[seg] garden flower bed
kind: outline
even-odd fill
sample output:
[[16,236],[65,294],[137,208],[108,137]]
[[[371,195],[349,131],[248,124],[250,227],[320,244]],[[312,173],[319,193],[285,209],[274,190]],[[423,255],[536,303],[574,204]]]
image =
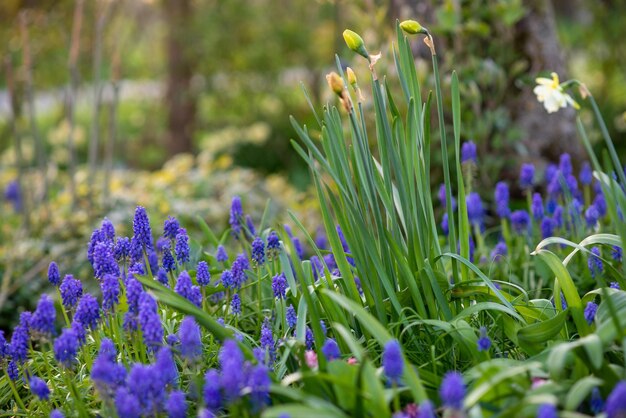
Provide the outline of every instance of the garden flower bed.
[[[459,79],[451,75],[452,139],[448,145],[434,38],[416,21],[398,24],[394,56],[401,94],[395,97],[375,68],[380,55],[370,55],[358,33],[345,31],[346,43],[370,65],[373,114],[364,111],[362,91],[352,70],[340,67],[326,78],[341,104],[315,113],[319,126],[311,128],[292,123],[300,139],[293,144],[310,166],[324,228],[313,234],[293,215],[294,230],[252,221],[245,215],[246,196],[235,196],[230,204],[229,232],[220,237],[204,224],[201,251],[191,251],[187,226],[170,216],[161,227],[150,223],[148,210],[136,207],[130,236],[115,234],[123,226],[105,219],[92,234],[86,252],[92,278],[74,276],[73,270],[50,263],[48,270],[49,294],[42,295],[34,312],[22,312],[18,326],[0,338],[0,359],[4,373],[0,381],[0,404],[9,416],[107,416],[420,417],[447,416],[576,417],[602,415],[614,418],[626,416],[624,368],[626,301],[622,248],[625,237],[626,178],[592,97],[581,82],[538,79],[537,94],[549,112],[590,103],[609,149],[600,161],[588,144],[586,129],[579,118],[578,126],[592,162],[575,171],[567,153],[545,171],[542,181],[532,165],[522,165],[518,183],[527,195],[527,204],[512,208],[507,182],[495,187],[493,208],[487,208],[478,191],[472,189],[472,170],[480,160],[471,141],[461,142]],[[423,102],[410,45],[422,38],[431,54],[436,91]],[[439,204],[434,203],[430,189],[431,153],[442,152],[444,183],[439,191]],[[437,106],[441,151],[430,130],[431,105]],[[99,292],[86,291],[87,283],[97,284]],[[580,101],[568,94],[578,87]]]

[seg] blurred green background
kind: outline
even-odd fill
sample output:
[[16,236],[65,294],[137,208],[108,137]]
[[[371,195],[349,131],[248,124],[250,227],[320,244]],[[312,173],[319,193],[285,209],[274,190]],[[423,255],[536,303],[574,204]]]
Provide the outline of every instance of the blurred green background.
[[[288,142],[294,137],[288,115],[314,126],[314,119],[301,88],[308,90],[315,108],[335,100],[326,87],[325,74],[333,69],[335,52],[367,84],[366,64],[345,47],[341,34],[348,27],[362,34],[370,52],[382,51],[379,74],[394,71],[390,49],[395,19],[416,18],[434,34],[445,75],[456,69],[463,85],[463,139],[476,141],[480,153],[476,184],[488,191],[498,178],[514,179],[521,161],[532,161],[540,168],[566,150],[579,160],[585,157],[581,149],[573,148],[575,132],[572,111],[547,116],[532,93],[535,76],[557,71],[563,80],[575,77],[586,83],[596,96],[613,137],[623,156],[626,140],[626,26],[626,1],[560,0],[419,1],[415,0],[312,0],[308,1],[222,0],[3,0],[0,4],[0,175],[2,190],[18,181],[21,207],[7,194],[0,207],[0,327],[6,328],[20,308],[28,309],[44,286],[48,262],[58,260],[64,272],[91,275],[84,260],[85,243],[101,217],[109,216],[122,233],[129,233],[132,208],[137,204],[148,206],[157,232],[167,214],[179,216],[192,232],[198,215],[218,231],[225,230],[230,198],[239,193],[258,223],[267,204],[274,223],[286,221],[286,208],[295,212],[313,232],[318,224],[307,169]],[[431,84],[426,46],[415,41],[417,69],[427,95]]]

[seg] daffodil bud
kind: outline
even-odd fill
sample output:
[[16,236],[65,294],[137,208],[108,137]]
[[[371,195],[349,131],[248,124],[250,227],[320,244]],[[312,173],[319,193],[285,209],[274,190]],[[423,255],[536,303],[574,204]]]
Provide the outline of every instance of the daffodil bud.
[[344,88],[344,84],[342,79],[336,72],[332,72],[328,74],[327,73],[326,77],[328,84],[333,91],[335,93],[339,96],[342,97]]
[[369,60],[370,59],[369,54],[364,46],[364,42],[360,35],[353,31],[346,29],[343,33],[344,40],[349,48],[355,52]]
[[400,23],[400,27],[402,30],[408,34],[415,34],[420,33],[425,34],[427,33],[426,29],[421,26],[420,23],[414,20],[406,20]]
[[349,67],[347,67],[346,72],[348,83],[353,87],[357,85],[357,78],[353,70]]

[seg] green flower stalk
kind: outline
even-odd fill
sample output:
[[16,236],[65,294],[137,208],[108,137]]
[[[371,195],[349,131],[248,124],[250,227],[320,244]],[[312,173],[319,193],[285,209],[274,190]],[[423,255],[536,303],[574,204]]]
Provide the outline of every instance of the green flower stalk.
[[360,87],[359,87],[356,75],[352,69],[353,68],[347,67],[346,71],[346,75],[348,82],[352,87],[357,95],[358,99],[359,102],[363,102],[364,100]]

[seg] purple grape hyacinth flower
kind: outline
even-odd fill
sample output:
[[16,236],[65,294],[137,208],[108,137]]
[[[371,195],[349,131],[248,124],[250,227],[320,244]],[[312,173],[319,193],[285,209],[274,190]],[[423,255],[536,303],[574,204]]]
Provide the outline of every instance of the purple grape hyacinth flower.
[[196,277],[197,283],[201,286],[206,286],[210,284],[210,279],[211,277],[208,264],[204,261],[200,261],[197,266],[196,271]]
[[245,383],[244,364],[244,357],[236,341],[232,340],[226,340],[222,346],[219,353],[219,361],[221,369],[220,381],[220,385],[227,400],[232,401],[238,399]]
[[78,299],[82,296],[83,292],[82,284],[79,280],[74,278],[72,275],[68,274],[64,278],[59,288],[62,300],[62,303],[65,307],[70,308],[76,305]]
[[470,162],[477,163],[477,151],[476,144],[472,141],[467,141],[462,144],[461,151],[461,162],[463,163]]
[[332,338],[328,338],[322,347],[322,352],[328,361],[332,361],[341,358],[341,353],[339,347],[336,341]]
[[585,186],[587,186],[591,185],[593,178],[592,171],[589,162],[585,161],[582,165],[579,174],[579,179],[581,184]]
[[535,169],[533,164],[522,164],[520,171],[519,180],[519,184],[522,189],[531,189],[534,183]]
[[286,295],[287,281],[286,277],[284,273],[281,273],[273,277],[272,282],[272,287],[275,298],[284,299]]
[[597,303],[592,302],[588,302],[584,310],[584,316],[589,325],[593,324],[598,307]]
[[55,339],[53,346],[55,359],[61,364],[66,367],[70,366],[74,363],[80,344],[78,337],[74,329],[72,328],[65,328],[62,332],[60,336]]
[[532,215],[535,220],[538,221],[542,219],[544,215],[544,212],[543,201],[540,193],[534,193],[532,198],[531,209]]
[[384,372],[388,379],[393,383],[398,384],[403,374],[404,368],[404,362],[399,342],[396,340],[391,340],[385,344],[384,350],[382,356],[382,363]]
[[56,312],[53,301],[47,294],[43,294],[40,298],[35,311],[30,320],[30,326],[31,330],[46,336],[51,336],[55,334],[55,326]]
[[480,328],[480,337],[477,342],[478,347],[478,351],[487,351],[490,349],[492,342],[490,338],[488,336],[486,327],[482,326]]
[[241,300],[239,294],[235,293],[232,298],[231,303],[231,310],[234,315],[238,315],[241,314]]
[[181,344],[180,351],[182,357],[192,362],[202,355],[202,345],[200,328],[196,322],[193,316],[186,316],[181,323],[178,334]]
[[86,292],[81,298],[78,303],[74,319],[81,324],[86,328],[95,328],[100,317],[100,308],[97,299],[92,295]]
[[490,255],[491,259],[494,260],[499,257],[503,257],[507,255],[508,253],[508,249],[506,243],[503,241],[499,241],[493,249]]
[[169,418],[186,418],[187,414],[187,405],[185,396],[184,392],[177,390],[170,392],[170,393],[167,399],[165,407],[167,414]]
[[235,237],[238,238],[241,232],[242,228],[242,221],[244,217],[242,205],[241,200],[239,196],[235,196],[232,200],[230,212],[229,224]]
[[606,401],[605,407],[605,411],[608,417],[609,418],[623,418],[626,414],[626,381],[622,380],[615,386]]
[[169,216],[168,217],[164,222],[164,231],[163,235],[164,237],[172,240],[175,239],[180,227],[180,225],[178,221],[175,217]]
[[285,316],[286,318],[287,325],[291,328],[295,327],[297,322],[297,316],[295,308],[290,304],[287,308]]
[[48,272],[48,280],[53,286],[57,286],[57,288],[60,284],[61,280],[59,269],[58,266],[56,262],[52,261],[49,265]]
[[144,343],[150,350],[155,351],[162,345],[164,334],[164,332],[159,315],[157,311],[157,305],[155,300],[150,294],[143,292],[139,298],[139,311],[138,318],[142,333]]
[[49,400],[50,391],[45,381],[40,378],[36,376],[32,376],[29,380],[29,384],[31,392],[41,400]]
[[603,263],[600,257],[601,257],[599,248],[596,246],[591,249],[591,253],[588,257],[588,267],[592,278],[596,278],[597,274],[602,273],[603,269]]
[[536,417],[539,418],[558,418],[558,413],[556,407],[552,404],[547,404],[547,403],[539,406]]
[[451,409],[461,410],[466,391],[465,385],[461,374],[455,371],[447,372],[443,379],[439,391],[440,397],[444,406]]
[[527,211],[523,210],[517,210],[512,213],[510,218],[512,226],[515,232],[521,234],[527,234],[529,231],[530,221],[530,217]]
[[118,416],[128,418],[140,418],[141,414],[141,406],[139,400],[135,395],[130,392],[128,388],[123,386],[118,388],[115,396],[115,405]]
[[223,245],[219,245],[217,249],[216,255],[216,259],[217,261],[222,263],[228,260],[228,256],[225,248]]
[[101,284],[101,289],[103,297],[103,309],[107,312],[111,311],[119,302],[120,289],[120,285],[119,281],[117,277],[113,275],[108,274],[103,277]]
[[260,237],[256,237],[251,244],[252,248],[252,253],[251,257],[254,263],[259,266],[263,265],[265,262],[265,245],[263,241]]
[[141,206],[137,206],[133,222],[133,229],[134,237],[139,245],[147,250],[153,249],[152,238],[152,234],[149,219],[145,208]]
[[185,229],[184,228],[180,228],[176,236],[175,241],[175,249],[176,259],[180,265],[181,265],[190,260],[189,238]]
[[220,377],[218,372],[214,369],[208,369],[205,375],[203,392],[203,396],[206,407],[215,412],[221,408],[222,404],[222,398],[220,384]]
[[501,218],[506,218],[510,215],[509,202],[509,198],[510,194],[508,185],[502,181],[496,184],[494,195],[494,198],[496,206],[496,211],[497,215]]

